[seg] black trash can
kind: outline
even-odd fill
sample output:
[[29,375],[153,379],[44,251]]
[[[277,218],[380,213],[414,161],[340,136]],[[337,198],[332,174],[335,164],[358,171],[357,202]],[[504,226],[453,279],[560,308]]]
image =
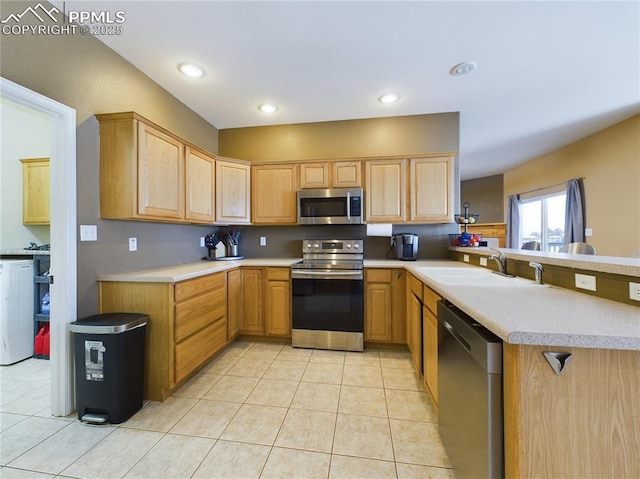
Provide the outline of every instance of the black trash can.
[[118,424],[127,420],[142,407],[143,394],[145,345],[146,324],[149,318],[146,314],[132,313],[105,313],[84,318],[70,324],[70,330],[74,334],[76,394],[78,418],[85,422]]

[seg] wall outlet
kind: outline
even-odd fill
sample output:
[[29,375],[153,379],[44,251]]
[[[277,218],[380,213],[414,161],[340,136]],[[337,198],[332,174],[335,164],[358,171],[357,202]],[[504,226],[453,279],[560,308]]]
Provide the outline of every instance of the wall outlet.
[[97,225],[80,225],[80,241],[97,241]]
[[469,255],[465,254],[463,256],[463,261],[467,263],[469,263],[470,260]]
[[629,282],[629,296],[631,300],[640,301],[640,283]]
[[585,236],[587,237],[591,237],[593,235],[592,228],[586,228],[585,231]]
[[129,238],[129,251],[137,251],[137,238],[133,237],[131,238]]
[[205,237],[200,237],[200,247],[205,247]]
[[487,264],[487,258],[485,257],[481,257],[480,260],[480,264],[481,266],[485,266],[486,268]]
[[575,273],[575,284],[576,288],[578,288],[592,291],[596,291],[596,277],[589,275],[579,274]]
[[266,246],[267,244],[267,237],[263,236],[261,236],[259,242],[260,246]]

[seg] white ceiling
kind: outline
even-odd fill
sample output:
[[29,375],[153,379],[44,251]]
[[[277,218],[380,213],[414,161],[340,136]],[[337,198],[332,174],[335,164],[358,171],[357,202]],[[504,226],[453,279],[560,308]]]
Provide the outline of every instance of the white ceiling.
[[[525,161],[558,148],[640,112],[640,4],[636,1],[545,2],[425,1],[324,1],[255,2],[181,1],[163,2],[67,1],[66,10],[125,11],[124,34],[98,38],[219,129],[254,126],[460,111],[460,166],[462,180],[500,173]],[[185,79],[176,69],[178,62],[195,61],[208,71],[201,80]],[[478,62],[478,69],[470,75],[455,78],[448,73],[452,66],[467,59]],[[376,99],[388,90],[401,92],[401,101],[391,105],[380,104]],[[263,102],[275,102],[281,109],[271,116],[257,111],[257,105]]]

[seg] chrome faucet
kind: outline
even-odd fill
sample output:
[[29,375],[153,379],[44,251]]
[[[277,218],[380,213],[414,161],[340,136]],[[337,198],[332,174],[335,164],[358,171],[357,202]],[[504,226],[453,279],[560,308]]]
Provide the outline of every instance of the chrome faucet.
[[529,262],[529,266],[533,267],[534,268],[535,276],[535,280],[536,284],[543,284],[542,281],[542,273],[544,270],[543,265],[537,262]]
[[493,271],[493,273],[509,277],[514,277],[514,275],[508,274],[506,270],[506,256],[501,251],[494,249],[491,250],[497,252],[497,256],[493,254],[489,256],[489,259],[496,261],[498,265],[498,271]]

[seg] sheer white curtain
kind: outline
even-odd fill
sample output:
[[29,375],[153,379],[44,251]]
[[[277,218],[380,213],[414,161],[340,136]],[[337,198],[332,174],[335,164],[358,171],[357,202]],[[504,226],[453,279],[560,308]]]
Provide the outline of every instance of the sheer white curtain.
[[575,242],[584,242],[585,238],[584,233],[584,216],[582,204],[582,197],[579,179],[571,179],[566,184],[566,201],[565,220],[564,243],[567,244]]
[[508,195],[507,218],[506,241],[506,247],[517,249],[520,247],[519,242],[519,233],[520,221],[519,216],[518,195]]

